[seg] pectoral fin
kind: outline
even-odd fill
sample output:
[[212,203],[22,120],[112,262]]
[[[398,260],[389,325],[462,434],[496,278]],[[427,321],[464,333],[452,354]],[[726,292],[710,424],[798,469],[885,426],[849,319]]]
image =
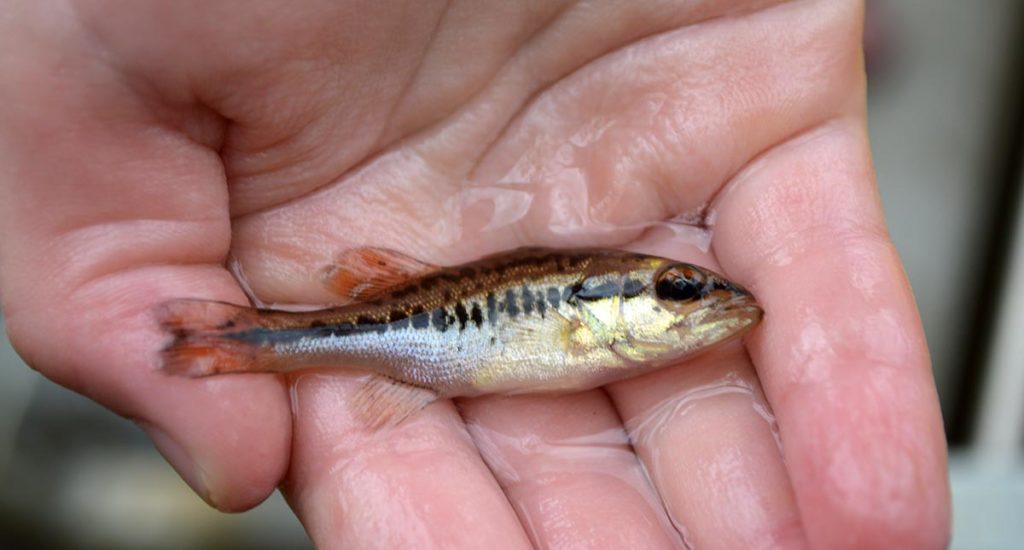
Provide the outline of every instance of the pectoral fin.
[[411,385],[385,377],[375,375],[365,382],[353,398],[351,405],[354,412],[370,429],[375,429],[388,425],[397,425],[411,415],[438,399],[438,394],[431,390]]
[[512,343],[516,346],[543,348],[550,346],[553,342],[557,342],[565,353],[575,355],[584,354],[592,347],[593,333],[589,326],[580,318],[575,316],[569,317],[555,309],[549,309],[546,320],[530,323],[518,323],[512,324],[502,329],[503,341]]
[[418,277],[440,269],[438,266],[422,262],[402,253],[382,248],[366,247],[348,250],[337,258],[335,263],[325,268],[322,275],[325,286],[334,294],[350,300],[364,301],[374,299],[414,277]]

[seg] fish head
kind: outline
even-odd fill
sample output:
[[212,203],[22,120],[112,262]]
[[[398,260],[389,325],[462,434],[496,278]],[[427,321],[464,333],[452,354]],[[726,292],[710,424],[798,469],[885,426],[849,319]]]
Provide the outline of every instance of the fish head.
[[696,265],[668,260],[662,260],[640,274],[647,283],[637,299],[622,300],[620,317],[628,336],[622,346],[626,355],[638,360],[670,360],[700,352],[739,336],[757,324],[763,318],[763,311],[751,293],[741,286],[710,270]]

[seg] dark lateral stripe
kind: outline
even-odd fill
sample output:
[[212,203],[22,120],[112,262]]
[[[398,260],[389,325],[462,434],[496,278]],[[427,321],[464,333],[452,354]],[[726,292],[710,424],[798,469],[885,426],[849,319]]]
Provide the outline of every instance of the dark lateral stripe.
[[505,310],[510,317],[515,317],[520,313],[519,308],[516,302],[516,298],[515,293],[513,289],[508,289],[505,295],[506,301],[505,299],[504,306]]
[[561,297],[561,293],[559,288],[555,287],[549,287],[547,290],[547,299],[550,306],[557,309],[559,305]]
[[295,342],[307,338],[317,339],[371,333],[381,333],[387,331],[386,324],[363,324],[341,323],[339,324],[325,324],[320,326],[307,328],[281,329],[255,328],[222,335],[225,339],[234,340],[257,346],[283,344]]
[[562,290],[561,299],[564,302],[569,303],[575,293],[579,291],[582,287],[582,285],[577,283],[571,286],[564,287]]
[[459,323],[459,331],[465,330],[468,319],[468,313],[464,305],[460,302],[455,305],[455,314],[458,319]]
[[445,332],[452,323],[453,319],[448,313],[446,309],[442,307],[438,307],[433,310],[431,314],[431,323],[435,330],[442,332]]
[[483,321],[482,311],[479,305],[474,301],[470,314],[470,318],[476,326],[478,328],[482,327]]
[[308,329],[293,329],[275,330],[263,328],[250,329],[233,333],[222,334],[221,338],[238,341],[256,346],[281,344],[295,341],[305,337],[330,336],[331,334],[328,326]]
[[537,296],[536,294],[537,299],[536,306],[541,317],[545,318],[546,313],[547,303],[544,298],[542,291],[538,291]]
[[487,293],[486,302],[488,321],[491,326],[497,325],[498,320],[498,310],[497,301],[494,292]]
[[425,312],[422,306],[414,306],[409,312],[408,318],[409,317],[412,327],[418,329],[428,328],[430,324],[430,312]]
[[[388,325],[387,321],[382,320],[367,316],[359,316],[355,326],[364,332],[372,332],[383,333],[388,330]],[[333,334],[337,336],[342,334]]]
[[525,315],[529,315],[533,312],[534,306],[534,297],[532,291],[525,285],[521,288],[522,300],[522,308]]
[[642,281],[636,279],[628,278],[623,282],[622,294],[624,298],[632,298],[640,295],[646,286]]
[[411,323],[413,328],[420,329],[424,329],[430,327],[430,314],[425,312],[421,312],[411,316]]
[[580,290],[575,293],[575,297],[580,300],[591,301],[612,297],[621,294],[622,288],[617,281],[606,281],[595,285],[585,285]]

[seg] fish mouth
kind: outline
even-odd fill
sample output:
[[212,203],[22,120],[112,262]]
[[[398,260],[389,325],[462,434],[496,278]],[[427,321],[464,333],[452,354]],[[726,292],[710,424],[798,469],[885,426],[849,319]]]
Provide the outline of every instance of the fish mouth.
[[747,324],[753,325],[761,321],[764,315],[764,310],[758,304],[747,301],[745,303],[731,304],[724,304],[721,309],[722,314],[748,321]]
[[751,327],[759,323],[764,316],[764,310],[748,295],[742,295],[730,300],[716,304],[712,309],[709,316],[716,320],[722,320],[727,319],[738,321],[740,327],[747,328]]
[[688,347],[691,351],[695,349],[701,350],[720,345],[741,337],[747,333],[761,321],[765,311],[750,297],[738,296],[733,298],[705,305],[701,310],[687,317],[678,327],[689,332],[682,337],[693,339],[695,343]]

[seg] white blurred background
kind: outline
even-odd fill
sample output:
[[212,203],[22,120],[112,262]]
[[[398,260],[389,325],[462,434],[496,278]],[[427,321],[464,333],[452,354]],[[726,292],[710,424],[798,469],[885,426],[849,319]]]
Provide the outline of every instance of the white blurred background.
[[[1024,3],[1014,0],[969,3],[952,0],[870,0],[865,44],[868,52],[870,129],[879,182],[892,235],[905,261],[925,323],[952,448],[951,472],[954,495],[954,548],[1024,548],[1024,359],[1024,60]],[[165,464],[138,429],[87,400],[44,380],[21,363],[5,339],[0,340],[0,547],[153,548],[308,548],[304,533],[279,496],[246,514],[224,515],[206,508]]]

